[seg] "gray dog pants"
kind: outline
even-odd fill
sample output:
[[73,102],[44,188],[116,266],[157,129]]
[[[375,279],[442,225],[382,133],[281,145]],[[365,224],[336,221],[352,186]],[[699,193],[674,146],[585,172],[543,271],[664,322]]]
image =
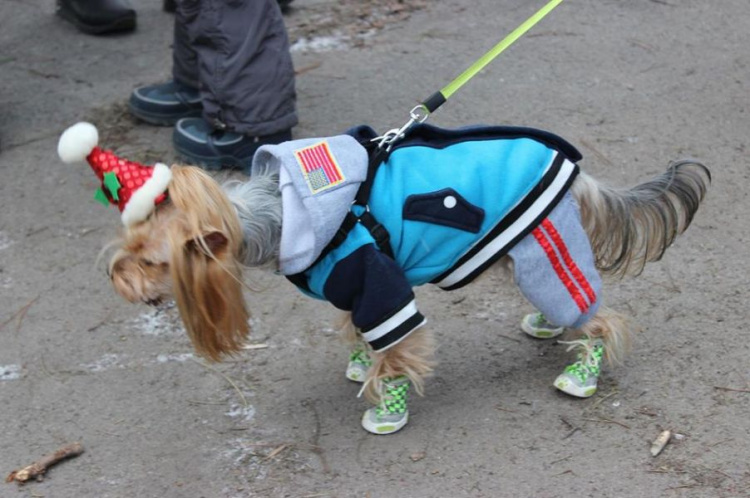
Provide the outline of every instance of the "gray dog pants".
[[252,136],[264,136],[292,128],[298,122],[295,104],[296,99],[294,73],[286,30],[277,0],[178,0],[174,34],[173,63],[174,80],[200,89],[203,107],[203,118],[220,130],[224,128]]

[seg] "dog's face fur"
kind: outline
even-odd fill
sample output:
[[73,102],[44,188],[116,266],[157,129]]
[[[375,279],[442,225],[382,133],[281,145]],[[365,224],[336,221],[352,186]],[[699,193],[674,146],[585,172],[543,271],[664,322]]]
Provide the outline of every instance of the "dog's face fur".
[[214,180],[197,168],[173,166],[168,201],[159,207],[150,218],[125,230],[121,247],[114,255],[109,265],[109,274],[116,291],[128,301],[155,305],[168,298],[175,298],[181,317],[197,352],[212,360],[219,360],[224,354],[231,354],[240,350],[249,331],[249,314],[244,305],[239,257],[242,247],[242,233],[233,207]]
[[131,302],[143,302],[150,305],[156,305],[173,296],[169,265],[169,243],[163,235],[176,223],[178,214],[171,203],[159,208],[150,219],[126,231],[123,245],[113,257],[110,263],[109,272],[114,288],[122,297]]

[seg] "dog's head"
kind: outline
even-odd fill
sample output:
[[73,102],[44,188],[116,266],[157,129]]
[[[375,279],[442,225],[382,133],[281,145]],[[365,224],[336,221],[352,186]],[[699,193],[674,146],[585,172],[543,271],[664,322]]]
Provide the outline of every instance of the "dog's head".
[[238,352],[249,332],[248,315],[242,295],[241,265],[238,261],[242,247],[242,233],[235,210],[217,183],[198,168],[173,166],[168,201],[161,204],[148,219],[126,229],[121,247],[110,260],[109,273],[115,290],[128,301],[154,305],[171,297],[176,300],[180,314],[196,351],[211,360],[219,360],[223,355]]

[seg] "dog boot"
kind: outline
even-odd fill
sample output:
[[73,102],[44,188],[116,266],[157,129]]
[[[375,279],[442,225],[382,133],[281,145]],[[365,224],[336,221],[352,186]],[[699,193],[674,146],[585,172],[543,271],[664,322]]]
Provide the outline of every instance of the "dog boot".
[[384,435],[396,432],[404,427],[408,421],[407,399],[410,382],[407,377],[401,376],[394,379],[382,379],[382,402],[377,406],[366,410],[362,419],[362,425],[369,433]]
[[560,335],[564,332],[564,327],[558,327],[548,322],[543,314],[539,312],[525,315],[521,323],[521,329],[527,334],[535,338],[542,339],[554,338]]
[[368,370],[372,363],[372,361],[366,349],[361,344],[351,352],[348,365],[346,371],[346,378],[355,382],[363,382]]
[[602,339],[582,339],[577,341],[565,342],[560,343],[571,345],[569,349],[580,347],[582,351],[578,353],[578,360],[574,363],[567,366],[562,374],[560,374],[554,382],[554,386],[560,390],[570,395],[582,398],[586,398],[591,396],[596,392],[598,379],[604,354],[604,345]]

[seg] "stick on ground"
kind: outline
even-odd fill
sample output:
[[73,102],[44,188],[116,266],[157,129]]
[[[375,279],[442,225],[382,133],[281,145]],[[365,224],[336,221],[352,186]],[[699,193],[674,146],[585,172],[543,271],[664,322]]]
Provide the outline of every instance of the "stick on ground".
[[78,456],[85,451],[80,443],[72,443],[61,448],[55,452],[45,456],[28,466],[10,473],[6,478],[6,482],[16,481],[20,483],[24,483],[31,479],[35,479],[40,480],[46,471],[52,466],[65,459]]

